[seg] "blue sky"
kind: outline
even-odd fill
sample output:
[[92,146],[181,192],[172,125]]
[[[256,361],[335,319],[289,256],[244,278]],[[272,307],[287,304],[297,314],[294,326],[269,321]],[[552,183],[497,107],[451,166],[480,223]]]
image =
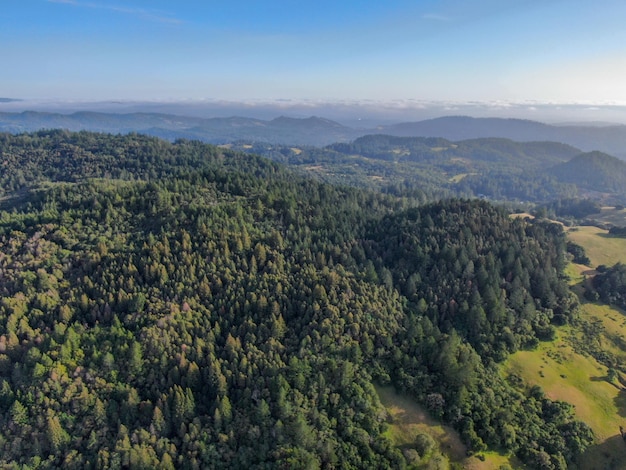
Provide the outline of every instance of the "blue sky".
[[96,100],[178,100],[189,99],[260,100],[407,100],[583,102],[626,102],[626,3],[622,0],[471,0],[303,1],[77,0],[4,0],[0,12],[0,97],[35,99]]

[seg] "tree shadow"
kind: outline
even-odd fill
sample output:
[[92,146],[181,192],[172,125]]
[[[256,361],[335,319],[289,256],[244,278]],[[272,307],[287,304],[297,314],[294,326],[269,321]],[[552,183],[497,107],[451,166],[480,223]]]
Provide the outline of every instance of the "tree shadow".
[[607,376],[594,376],[589,379],[593,382],[608,382],[610,383]]
[[597,236],[603,238],[621,239],[626,238],[626,236],[622,235],[611,234],[607,232],[608,233],[597,233]]
[[[614,399],[614,404],[616,407],[618,411],[619,416],[624,417],[626,418],[626,391],[622,388],[620,392],[618,394]],[[625,425],[626,428],[626,422],[624,425]],[[626,444],[625,442],[625,446],[626,448]]]
[[619,433],[619,429],[616,429],[616,435],[609,438],[603,442],[589,447],[580,459],[578,468],[588,470],[626,470],[626,443]]
[[596,376],[590,377],[590,381],[595,382],[605,382],[613,386],[622,392],[625,388],[620,384],[615,383],[615,381],[610,379],[608,375],[604,375],[606,376]]

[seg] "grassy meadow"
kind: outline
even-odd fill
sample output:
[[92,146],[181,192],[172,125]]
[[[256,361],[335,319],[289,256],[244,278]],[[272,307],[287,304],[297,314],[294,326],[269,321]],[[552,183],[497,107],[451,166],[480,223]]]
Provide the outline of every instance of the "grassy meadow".
[[610,224],[618,226],[626,226],[626,209],[619,208],[613,207],[603,207],[600,213],[591,215],[590,218],[606,224]]
[[386,434],[394,444],[403,450],[415,448],[416,435],[426,434],[433,438],[435,445],[425,456],[408,468],[419,469],[441,469],[453,467],[472,470],[494,470],[507,463],[514,468],[520,468],[516,460],[493,452],[484,452],[480,454],[481,458],[474,456],[466,457],[466,448],[457,432],[449,426],[443,424],[435,419],[422,407],[409,397],[398,393],[390,386],[376,388],[379,397],[389,416],[389,422]]
[[558,339],[549,343],[542,343],[534,351],[519,351],[508,359],[503,369],[505,373],[514,373],[520,376],[528,386],[539,385],[549,398],[574,404],[577,417],[589,425],[593,430],[596,437],[596,444],[587,451],[580,463],[580,469],[626,469],[626,446],[619,434],[619,425],[626,425],[626,397],[619,384],[609,382],[606,367],[589,355],[578,351],[572,338],[573,332],[567,328],[563,328]]
[[613,237],[608,234],[608,231],[594,226],[578,226],[567,229],[567,234],[569,239],[585,248],[587,255],[590,259],[594,267],[602,264],[610,266],[618,262],[626,263],[626,238]]

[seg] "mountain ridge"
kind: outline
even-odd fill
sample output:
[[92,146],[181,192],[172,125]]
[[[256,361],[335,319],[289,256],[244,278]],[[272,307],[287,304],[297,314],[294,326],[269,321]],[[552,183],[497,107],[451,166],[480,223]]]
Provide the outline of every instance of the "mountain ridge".
[[203,118],[171,114],[142,112],[121,114],[89,111],[81,111],[70,114],[30,111],[19,113],[0,112],[0,131],[15,133],[57,128],[75,131],[84,130],[115,133],[137,132],[173,140],[180,138],[195,139],[214,144],[224,144],[240,141],[252,141],[276,144],[324,146],[335,143],[347,143],[365,135],[382,134],[403,137],[439,137],[454,141],[489,137],[504,138],[522,142],[537,141],[549,141],[567,144],[579,148],[584,152],[597,150],[626,159],[626,125],[599,126],[595,125],[553,125],[525,119],[507,118],[477,118],[465,116],[447,116],[419,121],[377,126],[369,128],[354,128],[326,118],[314,116],[303,118],[281,116],[268,120],[239,116]]

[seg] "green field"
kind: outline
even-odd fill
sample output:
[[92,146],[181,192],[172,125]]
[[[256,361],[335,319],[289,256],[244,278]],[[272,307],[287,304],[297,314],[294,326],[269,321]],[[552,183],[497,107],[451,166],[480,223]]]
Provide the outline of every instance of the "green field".
[[587,255],[590,259],[594,267],[602,264],[610,266],[618,262],[626,263],[626,238],[621,238],[609,236],[608,231],[592,226],[571,227],[567,232],[568,238],[585,248]]
[[626,447],[619,434],[619,425],[626,425],[626,397],[616,383],[609,383],[607,376],[607,368],[590,356],[576,352],[569,337],[570,331],[564,327],[559,338],[553,342],[541,344],[535,351],[520,351],[511,356],[507,361],[504,368],[505,373],[515,373],[523,378],[528,386],[539,385],[549,398],[568,402],[575,406],[575,412],[578,418],[587,423],[593,430],[596,437],[596,444],[587,451],[580,463],[581,469],[606,468],[621,469],[626,468]]
[[451,177],[449,182],[458,183],[468,176],[476,175],[478,173],[462,173]]

